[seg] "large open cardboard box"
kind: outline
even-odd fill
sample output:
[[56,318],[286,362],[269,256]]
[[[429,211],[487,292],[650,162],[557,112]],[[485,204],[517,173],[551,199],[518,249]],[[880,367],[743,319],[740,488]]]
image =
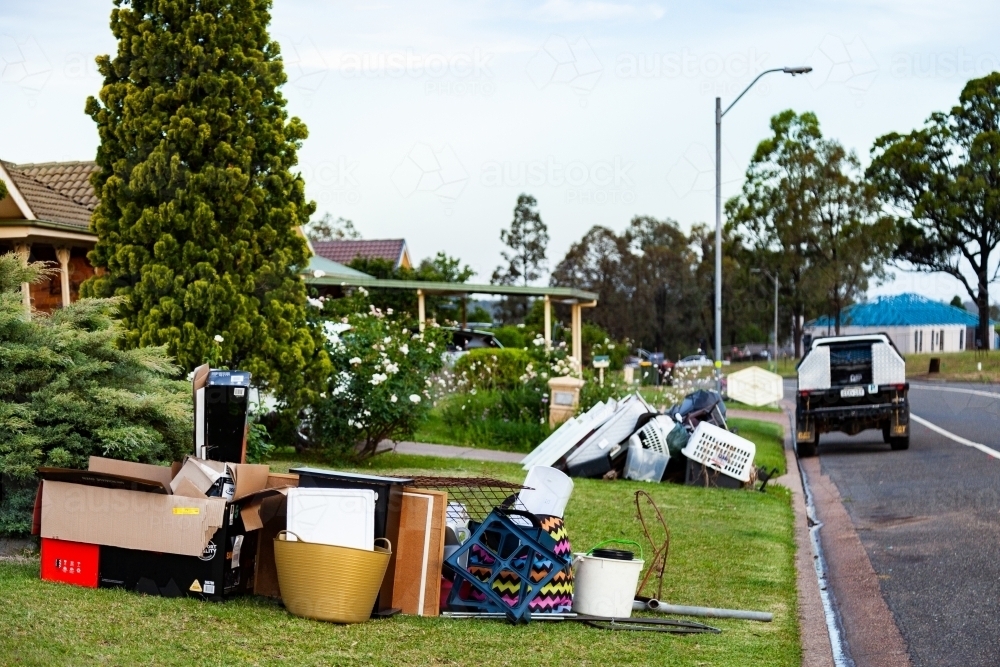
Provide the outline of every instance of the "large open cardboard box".
[[[43,540],[100,545],[98,586],[121,587],[148,593],[171,596],[186,595],[214,600],[248,593],[277,594],[274,572],[258,571],[261,560],[273,567],[273,556],[261,558],[259,552],[272,549],[271,541],[259,539],[265,534],[273,535],[284,527],[283,492],[264,465],[230,464],[235,484],[233,501],[201,495],[188,484],[171,493],[171,482],[182,467],[157,466],[92,457],[87,471],[40,468],[41,485],[36,504],[38,532]],[[256,591],[256,581],[264,579],[265,590]]]

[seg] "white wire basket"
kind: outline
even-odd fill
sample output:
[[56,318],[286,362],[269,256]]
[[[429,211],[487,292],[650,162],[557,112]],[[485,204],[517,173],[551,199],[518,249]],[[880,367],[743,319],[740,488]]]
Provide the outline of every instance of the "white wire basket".
[[737,435],[706,422],[700,422],[682,452],[686,457],[721,473],[744,482],[749,482],[756,450],[754,443]]
[[650,420],[638,431],[630,437],[630,446],[640,446],[669,456],[669,452],[667,444],[667,436],[673,426],[673,422],[669,417],[663,416],[658,416]]

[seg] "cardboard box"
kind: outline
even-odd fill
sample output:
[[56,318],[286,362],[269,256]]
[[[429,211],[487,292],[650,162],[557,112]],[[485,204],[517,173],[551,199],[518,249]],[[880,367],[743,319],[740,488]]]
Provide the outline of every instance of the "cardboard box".
[[227,520],[214,534],[201,555],[197,557],[150,551],[127,549],[104,545],[100,546],[99,588],[123,588],[137,592],[168,597],[193,597],[213,601],[219,601],[253,592],[258,544],[258,531],[248,531],[243,523],[240,503],[230,503],[227,508]]
[[282,488],[268,488],[268,466],[231,464],[235,486],[234,501],[206,497],[192,484],[179,485],[176,493],[171,493],[171,483],[183,466],[155,466],[91,457],[89,470],[40,469],[39,532],[44,542],[100,545],[97,586],[121,587],[159,595],[186,595],[215,600],[253,591],[259,546],[258,536],[269,521],[268,532],[275,534],[283,528],[284,516],[277,511],[284,501]]

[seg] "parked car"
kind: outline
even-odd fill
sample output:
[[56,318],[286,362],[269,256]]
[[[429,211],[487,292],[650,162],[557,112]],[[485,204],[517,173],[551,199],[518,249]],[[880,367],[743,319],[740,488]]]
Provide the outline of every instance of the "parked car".
[[446,328],[446,330],[452,332],[452,339],[447,348],[449,352],[467,351],[472,349],[483,348],[503,348],[503,346],[495,336],[489,331],[453,328]]
[[715,362],[704,354],[697,354],[688,356],[676,362],[675,366],[678,368],[690,368],[713,367]]
[[908,385],[905,375],[905,361],[887,334],[824,337],[813,340],[810,348],[797,367],[796,445],[799,456],[815,456],[821,433],[840,431],[852,436],[866,429],[880,429],[885,442],[894,450],[904,450],[909,448],[909,420]]
[[444,354],[445,362],[449,367],[459,358],[472,349],[487,348],[502,349],[503,345],[491,332],[479,330],[452,328],[445,328],[453,334]]

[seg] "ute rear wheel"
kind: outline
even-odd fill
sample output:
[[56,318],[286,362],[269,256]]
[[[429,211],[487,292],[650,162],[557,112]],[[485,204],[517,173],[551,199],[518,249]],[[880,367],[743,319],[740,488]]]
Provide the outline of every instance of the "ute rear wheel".
[[800,458],[807,458],[816,456],[819,440],[819,434],[817,431],[811,441],[805,442],[798,442],[796,445],[796,452]]
[[881,426],[883,441],[884,443],[889,444],[891,443],[892,439],[890,435],[890,423],[886,422]]

